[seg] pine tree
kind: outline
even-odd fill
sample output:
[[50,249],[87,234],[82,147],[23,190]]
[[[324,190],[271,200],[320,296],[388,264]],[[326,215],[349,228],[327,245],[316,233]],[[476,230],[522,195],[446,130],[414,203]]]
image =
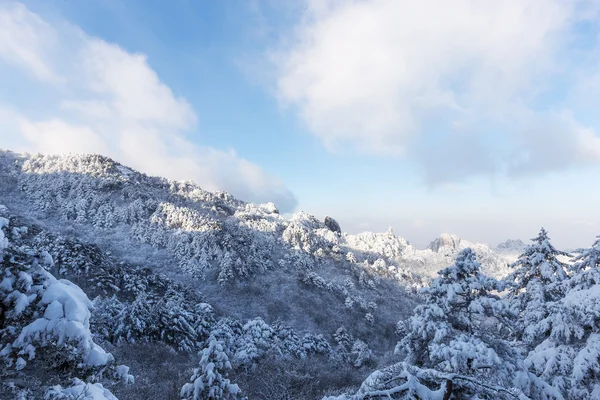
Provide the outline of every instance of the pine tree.
[[352,344],[351,354],[353,355],[354,359],[353,365],[358,368],[362,367],[366,362],[372,359],[372,353],[367,344],[359,339],[358,339]]
[[132,303],[123,308],[117,319],[114,333],[114,337],[123,339],[128,342],[147,341],[154,338],[157,333],[156,328],[153,322],[153,305],[151,300],[145,292],[141,292]]
[[523,340],[534,348],[540,341],[536,334],[535,328],[539,322],[548,316],[547,304],[560,298],[564,295],[564,287],[561,283],[568,278],[566,271],[568,266],[557,258],[561,256],[568,257],[567,253],[558,250],[551,245],[550,240],[545,229],[541,228],[539,235],[533,239],[533,244],[528,246],[518,260],[511,265],[515,270],[506,280],[510,286],[509,292],[506,298],[518,315],[519,327],[516,338]]
[[540,232],[536,238],[531,239],[534,243],[526,248],[523,254],[520,255],[518,260],[510,266],[517,269],[510,275],[510,279],[514,282],[511,292],[514,294],[519,294],[527,290],[533,285],[542,284],[550,286],[562,281],[567,278],[567,265],[558,259],[559,256],[569,257],[569,254],[558,250],[552,246],[546,230],[542,227]]
[[276,323],[273,327],[275,334],[275,344],[278,350],[278,352],[284,356],[294,356],[300,358],[306,358],[306,350],[302,344],[302,338],[290,327]]
[[[570,269],[577,279],[571,279],[570,285],[571,287],[575,286],[588,288],[593,285],[600,283],[600,276],[597,275],[600,271],[600,236],[599,235],[593,244],[593,245],[588,248],[580,250],[577,255],[573,259],[573,263]],[[588,280],[582,283],[581,279]]]
[[273,348],[275,335],[274,329],[260,318],[256,318],[247,322],[243,327],[243,333],[238,339],[236,343],[236,352],[234,358],[234,362],[244,365],[251,365],[260,357]]
[[342,327],[338,328],[333,336],[335,341],[344,351],[348,352],[351,348],[351,347],[353,340],[352,336],[348,333],[346,328],[344,326],[340,326]]
[[186,307],[185,300],[181,293],[171,288],[166,292],[153,310],[153,321],[158,325],[157,330],[161,341],[173,345],[180,351],[190,351],[195,348],[198,340],[198,334],[196,328],[197,316],[190,310]]
[[241,391],[237,385],[232,383],[227,378],[227,371],[231,369],[231,365],[223,348],[222,342],[216,340],[214,336],[211,336],[208,341],[208,346],[201,351],[200,367],[195,369],[191,379],[192,383],[186,383],[181,390],[181,398],[185,400],[235,400],[239,398]]
[[503,286],[493,279],[482,274],[478,263],[472,250],[468,248],[458,254],[455,264],[440,271],[438,276],[429,287],[422,290],[425,303],[416,308],[412,317],[399,324],[399,332],[403,337],[396,347],[397,352],[406,354],[405,361],[374,372],[365,380],[355,395],[326,398],[332,400],[359,400],[375,398],[412,399],[526,399],[519,387],[531,385],[544,388],[545,383],[523,369],[518,357],[519,353],[513,349],[514,344],[504,339],[505,333],[510,331],[510,312],[495,292]]
[[497,390],[485,391],[482,386],[472,382],[483,382],[495,387],[510,387],[514,376],[518,368],[516,355],[510,344],[502,338],[501,333],[512,329],[509,322],[510,314],[494,291],[499,288],[497,281],[482,274],[474,252],[469,247],[458,254],[455,264],[438,272],[440,276],[431,283],[430,287],[421,290],[425,298],[425,303],[417,307],[412,317],[404,324],[400,324],[400,330],[404,336],[395,349],[399,353],[406,353],[406,366],[420,370],[437,371],[423,382],[429,385],[444,384],[439,377],[445,374],[458,375],[469,378],[448,381],[444,390],[456,396],[463,396],[477,394],[483,398],[502,398]]
[[560,292],[565,295],[543,304],[546,314],[539,322],[529,325],[528,331],[538,344],[534,347],[525,360],[526,367],[535,372],[550,385],[551,390],[547,390],[554,398],[581,399],[600,399],[600,321],[598,317],[600,313],[600,239],[596,241],[591,247],[582,251],[576,258],[572,268],[573,276],[560,283]]

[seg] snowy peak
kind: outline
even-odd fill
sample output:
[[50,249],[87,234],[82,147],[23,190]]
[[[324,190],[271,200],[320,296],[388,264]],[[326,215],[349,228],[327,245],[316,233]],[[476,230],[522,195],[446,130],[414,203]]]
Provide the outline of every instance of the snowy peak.
[[427,248],[435,252],[439,252],[440,249],[448,247],[454,250],[458,249],[461,242],[461,239],[456,235],[446,233],[442,233],[440,237],[431,242]]

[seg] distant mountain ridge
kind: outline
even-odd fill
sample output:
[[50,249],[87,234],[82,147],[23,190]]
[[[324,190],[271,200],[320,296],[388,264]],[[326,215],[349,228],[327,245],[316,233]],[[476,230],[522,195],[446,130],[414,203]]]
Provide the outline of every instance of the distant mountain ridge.
[[[119,224],[131,223],[135,233],[139,227],[135,219],[143,214],[150,214],[151,225],[156,225],[159,221],[178,234],[188,231],[212,231],[216,221],[226,220],[230,217],[246,221],[259,221],[271,226],[261,226],[258,231],[269,231],[281,234],[281,239],[292,246],[303,247],[310,252],[316,244],[326,244],[330,249],[337,245],[338,251],[366,253],[358,258],[372,258],[379,254],[398,269],[402,269],[404,260],[411,267],[420,264],[424,258],[439,266],[444,263],[458,251],[466,247],[472,247],[492,264],[481,263],[497,276],[502,275],[501,258],[494,256],[494,252],[503,253],[513,241],[509,241],[495,249],[462,240],[458,236],[444,233],[424,250],[415,249],[405,238],[395,236],[393,232],[379,233],[364,232],[354,235],[342,233],[335,219],[328,217],[323,222],[308,213],[300,212],[293,215],[289,221],[281,217],[275,205],[270,203],[260,205],[245,203],[224,192],[206,192],[192,182],[179,182],[158,178],[148,177],[105,157],[97,155],[69,155],[61,156],[21,155],[5,151],[1,155],[4,177],[20,184],[21,189],[28,194],[34,206],[32,211],[43,214],[47,211],[57,212],[63,221],[81,223],[85,221],[101,228]],[[100,200],[80,197],[91,196],[94,191],[105,198],[111,191],[121,193],[121,199],[113,204],[98,204]],[[87,175],[90,179],[75,179],[82,190],[79,194],[74,193],[72,183],[67,181],[66,174]],[[114,212],[127,201],[131,202],[125,216]],[[436,275],[428,269],[417,268],[414,272],[428,276]],[[81,210],[84,205],[99,212],[89,218],[90,210]],[[162,196],[168,201],[158,202],[153,200]],[[41,177],[45,177],[50,185],[44,185]],[[227,226],[218,226],[223,231]]]
[[526,246],[524,242],[519,239],[515,240],[510,239],[506,241],[497,245],[496,248],[497,250],[502,251],[515,252],[519,252],[523,250]]

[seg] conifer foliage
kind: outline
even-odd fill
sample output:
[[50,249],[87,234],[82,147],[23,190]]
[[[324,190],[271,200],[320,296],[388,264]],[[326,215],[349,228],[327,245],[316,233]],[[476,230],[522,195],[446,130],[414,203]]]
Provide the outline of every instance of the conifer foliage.
[[208,341],[208,345],[201,352],[200,368],[195,369],[191,379],[191,383],[187,383],[181,390],[181,398],[185,400],[236,400],[240,398],[241,392],[238,386],[232,383],[227,378],[227,371],[231,369],[231,365],[221,342],[211,336]]
[[537,237],[532,239],[534,243],[526,248],[524,252],[512,266],[515,270],[508,279],[514,282],[511,292],[513,296],[522,300],[519,305],[522,309],[526,303],[532,300],[540,294],[544,297],[537,299],[542,301],[551,300],[560,294],[560,287],[559,283],[563,281],[567,278],[567,264],[559,260],[560,256],[569,258],[569,254],[558,250],[551,244],[546,230],[542,227]]
[[[495,279],[485,276],[480,271],[481,267],[471,249],[465,249],[458,255],[455,264],[439,272],[439,278],[435,279],[428,288],[423,289],[422,293],[425,299],[425,304],[418,306],[413,315],[400,329],[404,336],[395,348],[397,352],[407,354],[406,363],[422,369],[432,369],[441,373],[458,374],[469,376],[476,380],[497,385],[506,385],[517,367],[515,363],[515,355],[510,343],[498,336],[498,331],[508,331],[511,327],[506,323],[510,317],[509,312],[494,291],[499,288],[499,284]],[[458,380],[453,385],[452,393],[456,394],[460,393],[473,395],[473,388]],[[491,398],[499,394],[494,393]]]
[[561,282],[560,296],[547,301],[542,305],[545,312],[544,318],[525,329],[535,340],[534,345],[525,360],[526,366],[544,379],[549,385],[547,392],[551,398],[586,399],[600,399],[600,239],[591,246],[579,253],[571,267],[572,275]]

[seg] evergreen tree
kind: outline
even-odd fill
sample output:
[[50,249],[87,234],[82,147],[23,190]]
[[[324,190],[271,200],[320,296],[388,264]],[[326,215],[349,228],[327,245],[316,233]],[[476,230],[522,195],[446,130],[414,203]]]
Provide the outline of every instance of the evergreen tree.
[[573,273],[578,273],[583,271],[594,270],[600,267],[600,234],[590,248],[582,249],[576,253],[578,253],[573,259],[573,263],[570,269]]
[[335,341],[344,351],[348,352],[351,348],[353,340],[352,336],[348,333],[347,329],[343,326],[340,326],[342,327],[338,328],[333,336]]
[[153,305],[151,300],[145,292],[141,292],[132,303],[123,308],[117,319],[115,326],[114,337],[119,339],[123,339],[128,342],[145,341],[154,338],[157,333],[153,318]]
[[[567,265],[558,259],[559,256],[564,256],[568,258],[569,254],[558,250],[552,246],[546,230],[542,227],[540,232],[536,238],[531,239],[534,243],[526,247],[524,253],[520,255],[518,260],[510,266],[516,269],[508,278],[514,282],[511,292],[516,295],[527,291],[534,285],[538,285],[542,284],[551,287],[567,278]],[[550,295],[553,293],[549,292],[546,294]]]
[[268,351],[273,349],[275,334],[274,329],[260,318],[256,318],[247,322],[243,327],[243,333],[238,339],[236,343],[236,351],[234,359],[235,362],[244,365],[251,366],[254,362]]
[[582,251],[576,258],[572,268],[573,274],[569,279],[562,281],[560,291],[565,295],[544,304],[546,314],[544,318],[528,327],[528,331],[538,344],[534,347],[525,360],[525,365],[547,382],[552,390],[547,390],[549,398],[586,399],[592,400],[600,398],[600,244],[599,239],[591,247]]
[[353,355],[354,359],[353,365],[358,368],[362,367],[366,362],[372,359],[372,353],[367,344],[359,339],[358,339],[352,344],[351,354]]
[[[469,247],[458,254],[455,264],[440,271],[438,278],[433,281],[429,287],[422,290],[426,303],[417,307],[412,317],[404,324],[400,324],[400,332],[405,335],[396,348],[397,353],[406,353],[406,366],[416,371],[431,370],[422,382],[430,386],[441,383],[444,391],[455,396],[471,396],[478,393],[479,398],[501,398],[506,389],[484,390],[486,386],[497,388],[510,387],[518,367],[517,355],[509,342],[502,338],[502,333],[511,330],[509,312],[494,291],[499,288],[498,281],[482,274],[474,252]],[[441,376],[461,376],[463,379],[447,379],[443,383]],[[426,386],[422,390],[429,390]]]
[[566,272],[568,266],[557,258],[561,256],[569,256],[567,253],[560,251],[553,247],[545,229],[541,228],[539,235],[531,241],[535,242],[528,246],[518,260],[511,265],[516,269],[506,280],[510,286],[507,299],[511,306],[518,315],[518,325],[517,338],[523,340],[533,348],[541,341],[536,337],[535,326],[549,315],[547,304],[560,298],[564,295],[564,287],[562,283],[568,276]]
[[195,369],[191,379],[192,383],[186,383],[181,390],[181,398],[185,400],[235,400],[239,398],[241,391],[237,385],[232,383],[227,378],[227,371],[231,369],[231,365],[223,348],[222,342],[216,340],[214,336],[211,336],[208,341],[208,346],[201,351],[200,367]]
[[153,319],[158,326],[160,340],[166,343],[174,345],[179,351],[190,351],[195,348],[198,340],[198,333],[196,327],[198,321],[203,316],[196,314],[186,306],[185,299],[180,292],[170,288],[158,302],[154,308]]

